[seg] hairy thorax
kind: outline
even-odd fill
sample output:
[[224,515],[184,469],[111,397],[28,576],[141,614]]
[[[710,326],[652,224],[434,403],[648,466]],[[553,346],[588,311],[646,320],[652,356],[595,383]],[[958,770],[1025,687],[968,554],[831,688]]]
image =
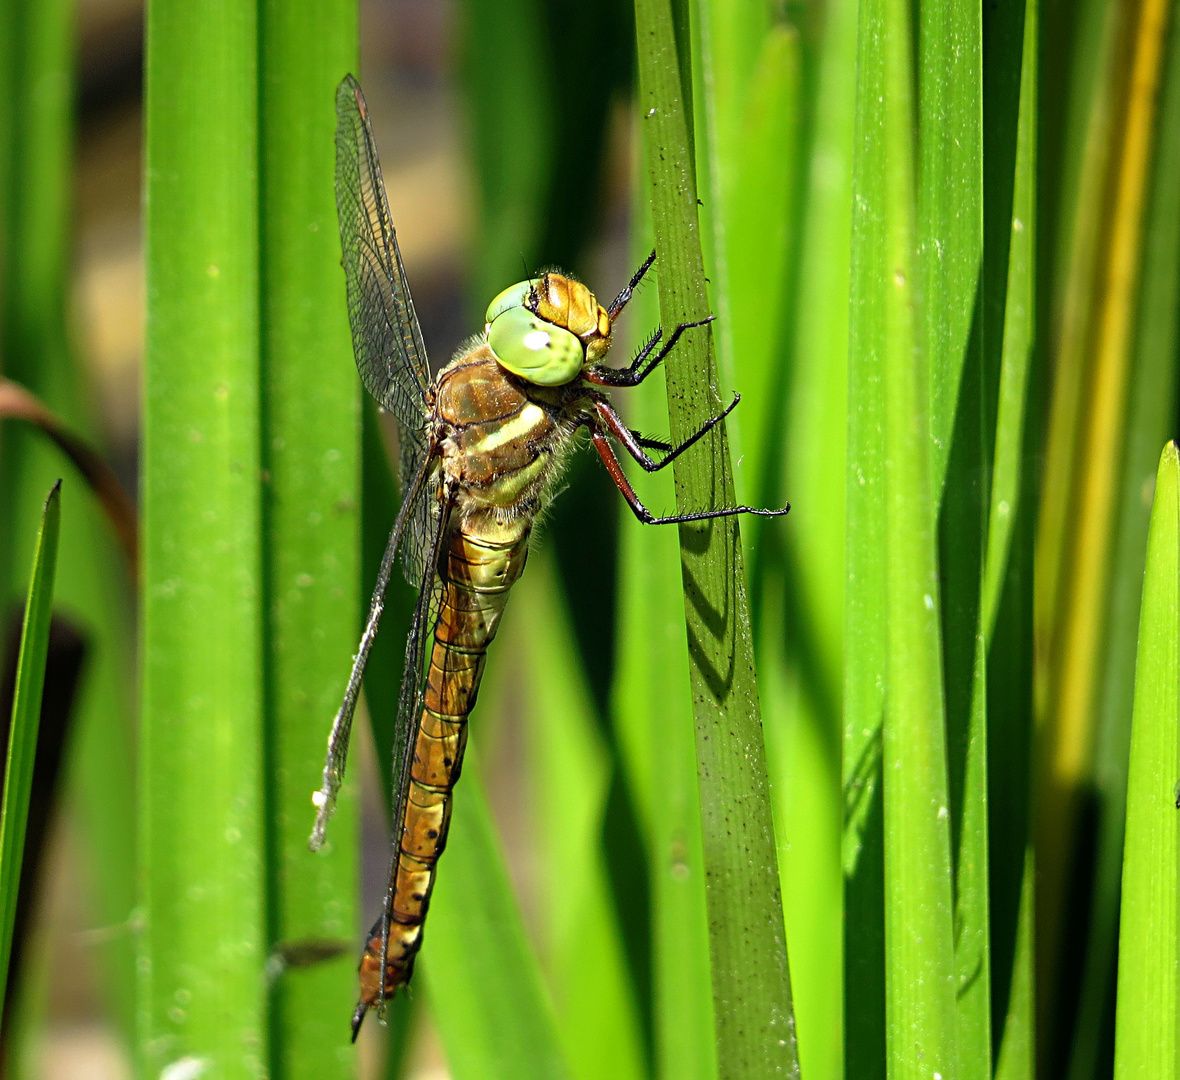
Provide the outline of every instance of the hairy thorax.
[[576,425],[578,403],[583,393],[578,387],[542,388],[526,383],[504,370],[486,344],[480,343],[460,355],[439,373],[434,385],[435,414],[440,423],[440,448],[444,478],[454,484],[457,505],[464,516],[486,510],[503,519],[535,514],[560,471]]

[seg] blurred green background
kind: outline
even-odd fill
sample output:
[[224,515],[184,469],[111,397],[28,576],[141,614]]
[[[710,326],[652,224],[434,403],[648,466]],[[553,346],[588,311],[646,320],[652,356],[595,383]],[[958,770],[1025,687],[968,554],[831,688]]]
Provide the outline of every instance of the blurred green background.
[[[1176,1030],[1180,986],[1144,967],[1139,984],[1118,967],[1121,904],[1154,872],[1173,915],[1122,948],[1167,958],[1176,936],[1175,840],[1163,825],[1176,785],[1175,581],[1164,556],[1140,624],[1149,517],[1161,449],[1176,433],[1180,303],[1180,27],[1170,0],[689,2],[421,0],[308,5],[153,2],[149,12],[123,0],[0,0],[0,373],[31,390],[106,456],[144,515],[140,583],[78,473],[27,423],[0,425],[0,613],[12,658],[40,508],[52,479],[65,476],[56,610],[70,641],[51,653],[42,741],[62,754],[29,828],[44,827],[6,1003],[0,1063],[6,1077],[249,1076],[693,1078],[763,1076],[728,1029],[764,1005],[793,1010],[804,1078],[1174,1076],[1132,1032]],[[716,537],[641,528],[586,451],[540,527],[490,660],[414,989],[348,1048],[356,956],[385,886],[388,743],[411,591],[395,580],[354,743],[349,788],[325,859],[304,849],[326,736],[396,504],[390,429],[362,397],[351,361],[331,191],[333,86],[359,65],[417,312],[436,368],[477,328],[488,297],[543,266],[569,269],[608,303],[652,246],[653,70],[641,32],[665,19],[680,53],[672,83],[689,113],[718,402],[744,395],[727,428],[734,489],[743,503],[794,506],[786,521],[743,521],[737,573],[721,607],[697,604],[698,627],[753,643],[759,686],[739,707],[765,734],[740,750],[769,776],[769,797],[720,806],[698,792],[693,690],[707,651],[685,628],[681,573]],[[770,804],[777,862],[745,865],[742,888],[782,908],[791,979],[791,1000],[756,980],[734,1001],[712,985],[723,928],[705,898],[710,819],[762,820]],[[658,266],[617,332],[617,364],[671,311]],[[663,438],[670,415],[660,378],[615,398],[631,425]],[[635,481],[655,511],[716,495],[661,474]],[[1122,859],[1128,803],[1156,823],[1142,863]],[[1129,782],[1133,717],[1164,749]],[[1135,697],[1138,659],[1164,688],[1151,702]],[[1160,518],[1157,548],[1180,527]]]

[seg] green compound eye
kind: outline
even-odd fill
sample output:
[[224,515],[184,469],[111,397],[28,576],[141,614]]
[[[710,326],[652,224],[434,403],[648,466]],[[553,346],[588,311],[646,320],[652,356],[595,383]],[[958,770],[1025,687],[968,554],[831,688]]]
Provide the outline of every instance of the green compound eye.
[[494,319],[488,329],[488,343],[501,365],[512,373],[537,385],[556,386],[571,382],[577,375],[585,360],[583,345],[573,333],[543,320],[523,307],[515,306],[503,312]]
[[537,278],[518,283],[504,290],[493,299],[489,305],[485,317],[485,324],[492,324],[501,314],[514,307],[523,307],[528,294],[541,284],[541,279]]

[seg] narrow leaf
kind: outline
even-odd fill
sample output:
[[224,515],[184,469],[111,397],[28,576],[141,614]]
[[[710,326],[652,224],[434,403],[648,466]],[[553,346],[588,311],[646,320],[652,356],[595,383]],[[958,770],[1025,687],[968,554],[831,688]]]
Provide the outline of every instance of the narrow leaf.
[[20,878],[40,716],[54,589],[60,519],[60,480],[47,496],[37,541],[24,614],[13,701],[0,812],[0,1012],[3,1008]]
[[1175,443],[1168,443],[1161,455],[1150,522],[1136,665],[1120,925],[1115,1062],[1115,1080],[1176,1077],[1180,1023],[1180,911],[1176,899],[1180,885],[1180,816],[1177,809],[1177,778],[1180,773],[1180,456]]
[[[1009,231],[986,554],[980,609],[980,631],[987,648],[989,901],[993,1043],[997,1047],[995,1075],[1002,1080],[1031,1080],[1034,1071],[1033,948],[1034,868],[1031,835],[1033,728],[1033,552],[1040,439],[1039,384],[1033,364],[1035,277],[1038,66],[1038,5],[1032,0],[1024,8],[1010,211],[1007,222],[989,218],[988,244],[999,247],[995,234],[1003,227]],[[1005,42],[1011,50],[1014,16],[997,13]],[[985,342],[990,360],[996,317],[989,303]],[[1003,77],[1004,96],[992,106],[998,111],[1012,91],[1010,73]],[[987,262],[989,298],[994,287]]]
[[[0,18],[0,161],[6,163],[0,188],[0,367],[91,446],[101,446],[94,402],[87,397],[89,383],[74,349],[68,313],[76,264],[73,242],[76,100],[75,6],[67,0],[48,0],[33,4],[5,3]],[[85,486],[74,485],[67,507],[57,566],[58,591],[86,632],[88,653],[80,684],[65,774],[79,842],[77,850],[87,886],[77,929],[111,928],[91,950],[103,1008],[125,1047],[132,1043],[136,1022],[134,937],[127,926],[136,904],[135,885],[134,664],[132,583],[97,501]],[[0,458],[0,602],[11,606],[23,599],[45,492],[57,477],[72,475],[63,453],[23,425],[4,424]],[[29,979],[23,1015],[40,1018],[47,1008],[47,981],[37,982],[33,968],[25,968]],[[23,1033],[14,1028],[8,1045],[10,1065],[24,1054]]]
[[264,971],[266,948],[263,686],[259,325],[257,8],[250,3],[155,3],[148,11],[146,147],[147,340],[143,430],[143,597],[140,761],[141,897],[145,927],[139,941],[139,1073],[155,1076],[171,1068],[241,1079],[269,1072]]
[[464,778],[456,793],[446,852],[433,894],[420,962],[422,978],[453,1076],[458,1080],[560,1080],[570,1075],[562,1054],[556,1020],[511,887],[480,778],[477,760],[469,747],[464,763]]
[[349,1024],[356,997],[359,860],[357,819],[347,792],[338,810],[328,851],[309,853],[306,838],[327,728],[336,710],[356,638],[359,565],[359,389],[347,320],[334,197],[336,84],[357,63],[356,5],[339,0],[305,9],[271,1],[260,5],[260,203],[264,448],[266,476],[265,554],[267,601],[266,691],[271,805],[270,868],[271,948],[296,949],[302,941],[332,942],[339,957],[305,967],[286,967],[275,983],[271,1006],[274,1071],[291,1080],[338,1075],[354,1061]]
[[1094,892],[1072,1057],[1076,1079],[1111,1041],[1113,1019],[1111,1005],[1117,949],[1124,813],[1137,636],[1150,505],[1145,495],[1154,481],[1158,447],[1174,433],[1180,317],[1176,298],[1180,293],[1180,200],[1175,179],[1180,173],[1180,39],[1173,7],[1153,134],[1149,186],[1146,197],[1139,289],[1133,321],[1126,422],[1112,543],[1107,632],[1103,636],[1095,711],[1094,786],[1099,795],[1100,817],[1094,866]]
[[585,675],[573,646],[576,640],[558,583],[551,551],[544,548],[531,556],[528,571],[513,597],[512,652],[528,664],[523,692],[530,793],[527,811],[538,824],[529,832],[538,847],[535,856],[543,872],[538,883],[538,950],[557,1016],[562,1045],[573,1077],[594,1080],[608,1074],[621,1080],[638,1080],[646,1074],[637,995],[628,968],[617,913],[609,890],[608,853],[603,850],[604,820],[609,782],[609,759],[593,709]]
[[[850,363],[848,650],[864,642],[866,653],[855,652],[847,695],[845,784],[861,784],[872,775],[873,735],[883,708],[881,755],[884,790],[884,962],[886,1053],[891,1078],[957,1077],[949,818],[939,636],[939,609],[929,448],[930,382],[915,299],[915,225],[910,11],[904,0],[886,0],[861,5],[854,194]],[[872,1024],[880,975],[870,970],[861,993],[866,996],[865,1019],[849,1030],[849,1070],[864,1056],[868,1076],[880,1070]],[[872,954],[876,930],[870,923],[862,930]],[[863,786],[857,796],[866,816],[871,803]],[[846,917],[854,918],[854,895]],[[873,855],[862,850],[858,864]]]
[[[640,817],[647,846],[652,895],[654,1074],[662,1080],[712,1080],[717,1074],[701,830],[687,647],[682,616],[683,598],[679,572],[677,538],[671,530],[646,527],[626,514],[621,523],[617,655],[612,699],[615,730],[623,765]],[[641,431],[661,431],[667,414],[663,373],[658,370],[628,395],[629,416]],[[637,338],[658,323],[658,299],[655,289],[639,290],[627,308],[627,324]],[[637,185],[635,219],[641,224],[631,250],[640,261],[651,250],[650,211],[643,183]],[[672,506],[675,500],[674,480],[665,470],[642,481],[642,490],[656,506]],[[630,465],[628,474],[635,483],[641,470]]]
[[[724,519],[680,526],[681,556],[700,787],[718,1062],[722,1077],[797,1075],[798,1067],[771,810],[737,522]],[[668,332],[678,324],[701,319],[708,313],[700,245],[691,144],[690,80],[682,80],[674,9],[670,0],[640,0],[636,8],[641,108],[650,173],[654,234],[659,258],[661,322]],[[707,327],[688,334],[684,346],[669,357],[666,372],[672,441],[681,441],[720,409],[710,334]],[[733,504],[733,480],[722,426],[675,463],[678,508],[682,511]]]
[[[765,547],[759,665],[770,776],[776,807],[776,826],[801,1070],[808,1080],[837,1080],[844,1076],[844,875],[840,856],[843,802],[841,775],[846,463],[851,188],[857,11],[853,5],[833,4],[826,9],[812,94],[803,96],[804,130],[811,135],[800,164],[800,231],[786,352],[789,357],[784,421],[770,439],[783,461],[776,498],[791,500],[796,510],[783,538],[780,597],[775,597],[773,544]],[[784,624],[776,635],[772,623],[777,616]]]

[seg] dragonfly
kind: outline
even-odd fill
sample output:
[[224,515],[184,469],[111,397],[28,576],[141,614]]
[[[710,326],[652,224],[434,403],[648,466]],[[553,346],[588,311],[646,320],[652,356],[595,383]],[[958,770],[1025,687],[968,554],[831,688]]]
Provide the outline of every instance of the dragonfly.
[[679,324],[665,339],[659,328],[624,368],[605,365],[615,322],[656,259],[653,252],[607,308],[575,278],[552,270],[504,289],[487,307],[484,331],[466,342],[447,365],[432,377],[391,218],[365,98],[351,74],[336,89],[336,196],[355,362],[365,388],[396,421],[401,502],[379,570],[370,608],[342,702],[331,729],[310,847],[320,848],[344,775],[352,719],[395,562],[419,593],[407,639],[393,744],[391,860],[383,910],[366,939],[359,968],[360,996],[351,1022],[354,1041],[369,1009],[378,1009],[411,979],[440,859],[445,847],[455,787],[489,644],[494,638],[511,588],[525,567],[532,524],[551,499],[578,433],[584,429],[634,516],[647,525],[673,524],[746,514],[776,517],[790,510],[733,506],[665,516],[655,516],[642,504],[612,448],[615,441],[648,473],[664,468],[726,417],[740,396],[678,446],[628,429],[602,388],[637,386],[665,359],[684,334],[712,319]]

